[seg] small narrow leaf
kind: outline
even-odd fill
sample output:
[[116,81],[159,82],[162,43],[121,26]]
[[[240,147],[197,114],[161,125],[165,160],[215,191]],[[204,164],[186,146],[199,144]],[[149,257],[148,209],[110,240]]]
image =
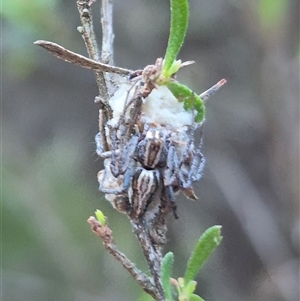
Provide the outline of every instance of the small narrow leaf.
[[176,58],[183,43],[187,28],[188,22],[188,4],[187,0],[170,0],[171,17],[170,24],[170,33],[167,47],[166,52],[164,59],[164,63],[162,72],[164,76],[168,77],[168,72]]
[[102,211],[97,209],[95,212],[95,215],[97,219],[101,226],[105,226],[106,222],[106,218]]
[[172,269],[174,258],[174,256],[172,252],[168,252],[164,257],[162,261],[161,268],[161,277],[162,285],[166,300],[170,301],[172,300],[171,291],[171,286],[170,281]]
[[184,85],[181,84],[176,81],[171,81],[166,84],[168,88],[179,102],[183,102],[184,104],[184,109],[188,111],[189,110],[193,110],[193,108],[196,112],[195,118],[195,122],[199,123],[204,119],[205,115],[205,109],[204,104],[201,98],[197,95],[190,89]]
[[189,301],[206,301],[203,299],[199,296],[195,294],[192,294],[189,299]]
[[195,290],[196,288],[197,282],[193,280],[191,281],[186,285],[185,286],[184,292],[185,291],[187,296],[191,296]]
[[184,278],[180,277],[178,279],[178,286],[181,291],[184,287]]
[[222,239],[220,232],[221,226],[212,226],[203,233],[199,239],[189,259],[187,264],[187,268],[184,277],[186,285],[192,280],[193,280],[199,271],[201,267],[207,259],[211,254],[217,245],[219,245]]

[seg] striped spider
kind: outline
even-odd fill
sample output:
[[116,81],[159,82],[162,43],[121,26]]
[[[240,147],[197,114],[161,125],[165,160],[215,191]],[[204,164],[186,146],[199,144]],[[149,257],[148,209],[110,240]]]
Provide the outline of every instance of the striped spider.
[[[113,204],[116,208],[121,207],[120,211],[126,212],[135,217],[143,217],[154,199],[160,199],[160,209],[167,213],[172,209],[176,218],[175,192],[181,192],[187,197],[193,200],[197,199],[192,184],[201,178],[205,162],[204,157],[201,153],[201,138],[198,147],[194,142],[194,135],[197,125],[193,124],[177,131],[171,131],[168,127],[145,124],[141,121],[141,114],[142,94],[134,93],[130,100],[124,104],[123,112],[114,126],[106,124],[106,139],[109,135],[108,151],[104,151],[103,140],[103,128],[99,127],[100,132],[95,137],[97,154],[106,160],[105,169],[98,173],[99,189],[113,200]],[[208,98],[227,81],[222,80],[211,88],[200,95],[204,99]],[[122,202],[115,204],[115,200]],[[127,99],[130,97],[128,92]]]
[[[95,138],[97,149],[97,153],[100,157],[105,158],[105,169],[98,173],[99,190],[105,193],[113,202],[114,207],[118,207],[114,200],[120,200],[119,196],[126,199],[129,205],[126,211],[130,213],[133,217],[142,217],[146,211],[156,193],[161,185],[162,178],[159,170],[157,169],[158,163],[156,159],[161,152],[164,145],[162,140],[155,141],[156,145],[152,144],[147,144],[147,134],[137,132],[133,134],[126,145],[123,145],[127,139],[121,139],[125,132],[121,132],[119,140],[112,138],[112,150],[107,152],[102,152],[102,148],[100,136],[98,133]],[[112,137],[116,137],[118,128],[112,130]],[[156,156],[153,148],[155,148]]]
[[[169,206],[165,206],[167,212],[172,209],[175,217],[177,218],[175,199],[174,192],[182,191],[188,197],[192,199],[196,199],[192,186],[192,182],[199,180],[204,164],[204,158],[200,151],[200,146],[194,150],[194,141],[192,133],[188,138],[188,140],[179,152],[172,138],[172,132],[169,130],[154,129],[145,123],[143,133],[138,132],[134,133],[129,140],[127,146],[120,143],[116,147],[114,144],[127,139],[120,140],[112,139],[112,151],[101,153],[101,145],[98,133],[96,137],[97,152],[102,158],[106,158],[106,162],[105,173],[101,170],[98,177],[100,185],[98,189],[106,194],[124,197],[130,205],[131,214],[136,217],[140,217],[144,215],[153,200],[156,193],[160,193],[159,198],[167,200]],[[116,137],[116,133],[112,135]],[[114,203],[115,207],[119,207]]]
[[[106,123],[106,128],[110,138],[109,147],[110,151],[104,151],[103,141],[105,140],[101,134],[101,130],[95,137],[96,147],[96,153],[101,157],[105,159],[105,168],[98,173],[99,190],[106,194],[106,198],[110,200],[115,208],[126,213],[128,213],[134,217],[142,217],[151,202],[161,183],[161,176],[159,171],[154,168],[145,168],[148,164],[145,158],[145,164],[141,164],[143,154],[137,151],[142,148],[144,136],[137,125],[138,118],[140,114],[141,97],[133,97],[128,103],[127,100],[129,95],[129,91],[124,105],[123,112],[114,126]],[[99,111],[99,121],[102,120],[101,111]],[[125,203],[129,204],[126,209]],[[129,118],[127,115],[129,111]],[[99,123],[99,130],[101,126]]]

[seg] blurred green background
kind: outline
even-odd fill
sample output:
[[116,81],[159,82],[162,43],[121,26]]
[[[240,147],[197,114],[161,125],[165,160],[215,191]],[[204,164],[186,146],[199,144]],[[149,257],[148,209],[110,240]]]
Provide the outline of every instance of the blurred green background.
[[[260,0],[254,1],[226,0],[190,0],[190,22],[185,44],[179,56],[184,61],[194,59],[197,63],[179,72],[179,80],[200,93],[224,77],[229,82],[207,104],[203,151],[207,160],[204,176],[196,186],[199,201],[193,202],[178,196],[179,220],[174,221],[170,216],[167,251],[172,250],[175,255],[174,277],[182,276],[189,253],[201,233],[210,226],[216,224],[222,225],[224,238],[221,245],[206,264],[198,278],[197,292],[207,301],[243,300],[298,301],[299,283],[299,72],[299,0]],[[99,239],[92,234],[85,220],[98,208],[106,212],[118,247],[142,268],[146,267],[126,217],[113,211],[98,190],[96,175],[102,164],[95,154],[94,136],[97,132],[98,107],[93,103],[97,90],[93,72],[76,67],[57,59],[32,43],[40,38],[58,43],[73,51],[86,55],[84,44],[76,28],[80,24],[75,0],[30,0],[3,1],[1,16],[2,20],[2,222],[2,297],[4,301],[97,300],[143,300],[141,290],[126,272],[105,252]],[[169,30],[169,0],[114,0],[115,64],[132,69],[142,68],[164,55]],[[100,42],[100,1],[93,4],[95,25]]]

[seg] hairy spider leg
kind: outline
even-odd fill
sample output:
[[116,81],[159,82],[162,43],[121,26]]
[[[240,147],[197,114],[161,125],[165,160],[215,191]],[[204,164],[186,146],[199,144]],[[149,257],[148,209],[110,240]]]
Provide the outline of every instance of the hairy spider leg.
[[164,193],[166,197],[167,201],[171,207],[175,220],[179,218],[177,211],[177,206],[175,202],[175,196],[174,191],[172,186],[165,186],[164,189]]
[[200,149],[197,149],[195,155],[194,153],[193,161],[192,161],[190,174],[187,181],[187,187],[189,186],[188,183],[194,182],[199,180],[202,176],[203,171],[205,164],[205,158],[201,152],[200,153]]
[[[125,100],[122,113],[119,119],[117,124],[114,128],[110,127],[111,139],[112,140],[111,147],[111,170],[112,174],[116,177],[125,173],[134,155],[139,138],[140,133],[138,132],[133,133],[134,130],[132,126],[132,118],[129,118],[129,122],[127,124],[126,118],[126,114],[128,110],[134,101],[134,97],[129,100],[130,91],[131,91],[136,83],[134,83],[127,92],[126,100]],[[136,91],[135,89],[134,96],[135,96]],[[129,113],[131,113],[131,109]]]
[[[133,127],[137,122],[138,119],[140,115],[140,113],[142,101],[140,94],[141,93],[138,93],[140,79],[136,79],[133,83],[129,90],[128,89],[127,94],[125,106],[123,110],[124,120],[124,124],[128,125],[127,126],[127,128],[126,137],[129,139],[131,136]],[[129,109],[129,117],[125,123],[125,114]],[[134,91],[132,96],[130,100],[128,102],[129,96],[129,94],[134,87]]]
[[124,173],[130,164],[131,159],[132,160],[135,153],[136,149],[139,139],[139,134],[134,134],[130,139],[127,145],[123,150],[121,148],[120,151],[122,154],[121,159],[122,157],[122,173]]
[[[199,146],[195,149],[194,140],[194,133],[197,126],[192,126],[189,131],[189,139],[184,152],[180,160],[174,173],[173,178],[177,176],[179,187],[179,189],[184,190],[188,189],[192,189],[192,183],[200,179],[202,175],[202,173],[205,163],[205,159],[201,152],[202,138],[202,133],[203,121],[200,125],[201,130]],[[187,196],[193,199],[193,197]],[[176,160],[173,161],[176,162]]]
[[174,144],[170,143],[170,144],[168,152],[167,161],[167,168],[166,170],[169,178],[166,184],[168,186],[172,185],[174,189],[174,187],[179,187],[179,189],[185,187],[183,186],[185,182],[184,175],[190,174],[185,172],[183,168],[186,164],[190,158],[190,156],[193,150],[194,146],[193,140],[193,136],[191,135],[181,156],[179,160]]
[[[133,171],[134,166],[131,163],[127,169],[124,175],[122,183],[119,187],[113,189],[111,188],[105,188],[104,186],[104,182],[107,178],[112,176],[112,174],[108,174],[107,168],[105,165],[104,173],[100,181],[99,182],[99,190],[106,194],[109,194],[122,195],[127,192],[130,186],[131,180],[131,178]],[[115,180],[117,184],[117,182],[118,180],[116,176],[115,179],[112,180]]]
[[[127,92],[126,101],[125,99],[123,110],[121,115],[116,126],[112,127],[109,127],[111,136],[111,159],[110,166],[112,174],[116,177],[120,175],[125,173],[128,166],[127,164],[126,167],[123,161],[124,157],[123,155],[124,151],[124,150],[129,139],[126,136],[126,128],[125,124],[126,122],[125,117],[128,106],[127,105],[128,100],[130,91],[131,90],[130,88]],[[118,137],[118,130],[119,132],[119,136],[121,137]],[[117,154],[117,149],[119,152],[119,154]],[[121,152],[121,157],[120,155]]]
[[111,172],[116,178],[121,174],[120,169],[120,164],[121,164],[120,160],[118,160],[120,153],[117,155],[118,146],[117,145],[117,129],[110,127],[109,126],[110,132],[109,130],[111,137],[111,155],[110,166]]
[[99,109],[99,131],[96,135],[95,138],[96,148],[96,152],[98,156],[102,157],[102,155],[103,153],[108,151],[109,149],[105,133],[104,124],[105,122],[104,113],[103,109]]
[[96,152],[98,156],[102,157],[102,155],[104,152],[102,141],[102,138],[100,132],[98,132],[95,136]]
[[118,131],[114,129],[111,133],[113,134],[111,135],[112,141],[112,150],[113,151],[102,154],[102,156],[110,156],[111,158],[110,166],[112,174],[117,178],[119,176],[125,174],[132,161],[139,139],[139,133],[134,134],[126,144],[123,144],[121,141],[118,145],[117,132]]
[[[181,184],[183,188],[187,188],[191,186],[192,182],[198,181],[201,178],[204,166],[205,166],[205,159],[202,153],[201,154],[202,139],[203,133],[202,131],[203,123],[201,123],[200,128],[200,140],[198,145],[196,149],[192,149],[190,153],[192,157],[191,161],[189,163],[189,171],[187,175],[187,180]],[[194,132],[193,130],[190,134],[190,138],[193,142],[193,147],[194,145]]]
[[177,213],[177,207],[175,202],[174,187],[178,186],[177,179],[175,175],[175,169],[177,165],[178,160],[175,148],[171,143],[168,150],[167,159],[167,163],[165,168],[164,169],[164,193],[168,202],[170,205],[173,212],[175,218],[178,219],[179,217]]

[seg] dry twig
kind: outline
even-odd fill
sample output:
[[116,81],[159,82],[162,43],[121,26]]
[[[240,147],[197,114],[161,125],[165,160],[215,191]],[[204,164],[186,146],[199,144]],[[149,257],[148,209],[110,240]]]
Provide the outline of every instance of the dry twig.
[[115,67],[110,65],[98,62],[71,51],[55,43],[43,40],[39,40],[33,43],[45,49],[53,55],[60,59],[70,63],[84,68],[89,69],[96,71],[114,73],[123,75],[127,75],[134,71],[127,69],[119,67]]
[[155,300],[165,300],[163,299],[157,299],[159,292],[148,276],[138,269],[136,267],[126,256],[126,255],[120,252],[117,248],[114,242],[111,229],[107,225],[101,226],[99,222],[95,219],[96,218],[92,216],[87,220],[90,225],[92,230],[97,236],[101,238],[104,246],[111,255],[122,264],[124,268],[128,271],[137,282],[139,284],[143,287],[144,291],[151,295]]

